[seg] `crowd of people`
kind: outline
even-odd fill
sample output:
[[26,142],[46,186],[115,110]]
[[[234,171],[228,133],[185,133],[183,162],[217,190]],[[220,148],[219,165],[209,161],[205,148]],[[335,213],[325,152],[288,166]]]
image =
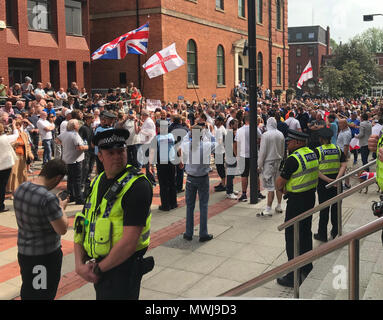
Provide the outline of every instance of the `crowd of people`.
[[[62,87],[56,92],[49,82],[44,87],[40,81],[34,89],[31,78],[25,77],[25,83],[15,84],[10,88],[1,87],[5,105],[0,110],[0,119],[5,134],[14,133],[12,122],[14,119],[19,135],[13,146],[18,159],[12,168],[7,184],[6,192],[13,193],[21,183],[27,180],[27,172],[32,172],[31,164],[39,160],[38,148],[40,140],[44,149],[42,159],[43,165],[52,158],[62,158],[70,169],[68,175],[68,190],[72,200],[78,203],[83,203],[83,194],[89,184],[92,171],[96,163],[97,173],[102,172],[102,165],[97,156],[98,151],[91,142],[94,135],[112,127],[127,129],[131,134],[127,142],[129,163],[137,167],[145,167],[146,173],[154,183],[156,173],[160,187],[161,203],[160,210],[167,211],[177,207],[176,194],[184,191],[184,175],[185,169],[182,164],[172,164],[181,154],[180,146],[183,139],[194,125],[198,125],[213,135],[219,143],[213,157],[225,160],[225,136],[230,133],[235,154],[244,164],[243,172],[237,173],[242,179],[242,194],[237,197],[238,192],[232,189],[233,172],[237,162],[218,161],[215,167],[221,180],[215,187],[215,191],[226,191],[227,198],[246,201],[250,151],[249,144],[249,106],[244,96],[237,95],[222,101],[179,101],[175,103],[162,102],[161,107],[154,110],[146,108],[146,103],[139,90],[131,82],[126,89],[110,89],[106,95],[95,94],[91,97],[83,87],[81,91],[73,81],[66,92]],[[368,137],[375,132],[380,132],[383,123],[376,100],[293,99],[288,103],[282,103],[270,97],[270,92],[259,90],[258,95],[258,123],[259,173],[264,170],[264,162],[274,157],[282,161],[288,153],[280,147],[266,155],[262,143],[262,136],[265,132],[278,130],[286,138],[288,129],[301,131],[309,135],[309,147],[314,150],[319,144],[319,130],[324,127],[329,127],[334,132],[331,142],[338,145],[347,157],[350,152],[356,165],[359,155],[363,164],[367,163],[369,154],[367,143]],[[159,151],[166,140],[167,151],[162,150],[154,157],[149,158],[149,150],[154,137]],[[246,85],[242,83],[238,86],[239,92],[246,93]],[[276,123],[266,123],[270,117],[274,118]],[[139,162],[138,158],[147,159],[144,164]],[[168,125],[160,131],[160,123]],[[278,162],[270,170],[275,171]],[[174,154],[173,146],[179,147]],[[4,79],[0,76],[0,86]],[[260,199],[265,197],[259,192]],[[349,180],[344,187],[349,187]],[[268,204],[266,212],[271,208]]]
[[[14,84],[9,90],[3,83],[4,78],[0,77],[0,99],[4,100],[0,112],[0,212],[7,211],[4,201],[6,191],[21,200],[19,186],[27,181],[28,171],[33,172],[35,162],[42,161],[43,167],[49,164],[56,173],[52,175],[43,170],[41,184],[56,185],[67,174],[67,203],[62,199],[51,207],[64,209],[69,202],[87,206],[86,200],[94,188],[90,180],[96,175],[102,189],[113,171],[113,161],[121,166],[121,149],[126,153],[127,164],[142,171],[151,185],[159,184],[161,203],[158,210],[169,211],[177,208],[177,195],[185,191],[186,209],[186,226],[183,238],[188,241],[193,241],[195,202],[198,193],[200,209],[199,242],[210,241],[214,236],[208,233],[207,221],[208,213],[210,172],[216,170],[220,180],[214,187],[214,192],[226,192],[225,198],[235,201],[247,202],[248,183],[250,171],[250,109],[244,84],[239,85],[238,93],[224,100],[161,102],[161,106],[153,108],[131,82],[127,88],[109,89],[106,94],[88,94],[85,89],[79,89],[74,81],[65,92],[62,87],[56,92],[48,82],[45,87],[39,82],[35,89],[30,78],[26,76],[24,84]],[[271,96],[271,92],[259,90],[258,94],[257,117],[257,135],[259,186],[258,199],[267,198],[265,208],[258,216],[264,217],[282,213],[283,190],[291,191],[299,187],[300,180],[293,186],[290,182],[303,165],[312,165],[311,160],[324,159],[325,155],[337,156],[338,168],[328,167],[328,175],[318,175],[325,182],[317,184],[320,203],[329,198],[324,185],[344,174],[348,157],[352,155],[354,165],[358,163],[359,154],[363,165],[369,161],[368,139],[371,135],[380,133],[383,127],[382,103],[375,99],[317,99],[303,98],[282,102]],[[328,208],[321,216],[319,228],[314,238],[321,241],[327,241]],[[331,221],[333,225],[331,236],[337,236],[336,209],[332,211]],[[97,279],[89,268],[80,265],[85,279]],[[241,191],[234,190],[234,178],[240,177]],[[291,286],[291,276],[278,281],[283,285]],[[309,197],[305,199],[308,207],[313,206],[312,199],[311,188]],[[61,235],[66,219],[60,217],[61,225],[57,229]],[[294,210],[291,199],[286,214]],[[43,150],[42,160],[38,151],[41,142]],[[350,181],[346,180],[343,188],[350,188]],[[271,209],[276,195],[278,205]],[[51,159],[60,159],[60,163],[52,164]],[[266,196],[261,193],[261,186],[267,192]],[[305,267],[306,276],[312,266]],[[288,253],[291,259],[291,238]],[[106,171],[106,178],[98,178]],[[311,239],[311,221],[308,227]],[[145,200],[149,208],[151,201]],[[310,248],[303,248],[303,253]]]

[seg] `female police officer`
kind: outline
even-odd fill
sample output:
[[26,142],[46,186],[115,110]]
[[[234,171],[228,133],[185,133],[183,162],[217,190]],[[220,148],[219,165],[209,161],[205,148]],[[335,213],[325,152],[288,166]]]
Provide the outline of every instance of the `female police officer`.
[[94,144],[99,147],[98,156],[104,167],[104,171],[91,181],[90,192],[82,212],[76,214],[74,226],[75,234],[75,254],[76,272],[84,279],[93,283],[96,291],[96,299],[138,299],[141,279],[145,268],[150,269],[154,265],[147,267],[148,258],[142,259],[149,245],[150,222],[151,218],[150,209],[152,198],[152,186],[145,176],[127,163],[127,156],[125,140],[130,136],[128,131],[121,129],[112,129],[98,133],[94,138]]

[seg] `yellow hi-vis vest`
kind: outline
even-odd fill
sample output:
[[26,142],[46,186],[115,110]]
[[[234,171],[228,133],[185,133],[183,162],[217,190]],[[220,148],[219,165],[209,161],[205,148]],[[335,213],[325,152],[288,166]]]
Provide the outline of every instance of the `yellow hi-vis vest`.
[[[86,201],[83,212],[76,213],[74,228],[75,233],[74,237],[75,243],[81,244],[90,258],[97,258],[106,256],[114,245],[122,238],[123,230],[123,209],[121,203],[122,198],[136,180],[141,177],[147,177],[141,173],[138,174],[128,170],[131,165],[127,165],[127,171],[116,181],[123,186],[121,191],[117,195],[112,206],[105,197],[113,186],[105,193],[98,207],[96,207],[98,190],[100,180],[104,172],[97,176],[91,183],[91,192]],[[150,240],[151,212],[146,219],[146,224],[141,233],[136,249],[138,251],[149,246]]]
[[379,160],[378,154],[381,147],[383,147],[383,134],[378,141],[377,149],[376,154],[377,152],[376,165],[376,180],[381,191],[382,189],[383,191],[383,162]]
[[327,145],[322,145],[316,148],[319,152],[319,170],[322,174],[326,175],[333,174],[337,174],[339,171],[340,167],[340,163],[341,151],[339,147],[333,144],[325,144]]
[[288,157],[294,157],[298,161],[299,165],[298,169],[294,172],[288,181],[286,185],[286,191],[293,193],[299,193],[307,191],[316,188],[318,184],[319,168],[319,164],[317,158],[315,154],[312,150],[307,147],[301,147],[294,152]]

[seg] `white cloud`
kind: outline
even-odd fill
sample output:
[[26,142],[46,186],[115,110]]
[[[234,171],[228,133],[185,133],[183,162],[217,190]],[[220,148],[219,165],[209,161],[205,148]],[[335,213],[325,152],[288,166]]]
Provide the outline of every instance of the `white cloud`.
[[345,42],[371,27],[383,28],[383,16],[375,16],[373,22],[363,22],[363,15],[368,14],[383,14],[383,0],[288,0],[289,11],[288,22],[289,27],[296,26],[306,26],[313,25],[313,12],[314,14],[314,25],[319,25],[326,29],[329,25],[331,37],[338,42],[340,41]]

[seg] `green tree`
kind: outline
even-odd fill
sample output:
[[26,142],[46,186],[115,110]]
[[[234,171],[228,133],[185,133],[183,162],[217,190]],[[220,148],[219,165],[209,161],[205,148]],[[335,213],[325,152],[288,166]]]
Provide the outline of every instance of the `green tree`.
[[374,61],[374,57],[364,44],[362,42],[355,39],[352,39],[347,43],[343,45],[339,45],[334,52],[334,58],[330,62],[330,64],[339,70],[344,70],[344,66],[347,62],[351,61],[355,61],[359,67],[359,69],[363,71],[363,77],[362,81],[364,84],[364,88],[366,89],[370,86],[376,84],[380,79],[380,72],[377,66]]
[[343,94],[346,98],[352,98],[358,95],[359,96],[363,94],[369,87],[366,81],[366,76],[364,72],[360,67],[359,63],[354,60],[344,62],[341,73],[342,79],[341,86],[341,90]]
[[330,97],[337,98],[343,95],[342,89],[341,88],[343,83],[342,76],[342,71],[337,69],[333,66],[329,65],[322,67],[321,71],[322,85],[322,90],[330,96]]
[[371,54],[374,54],[383,52],[383,29],[379,28],[369,28],[369,29],[359,35],[355,36],[354,39],[355,40],[362,43],[368,50]]
[[330,46],[332,51],[336,50],[339,45],[338,44],[334,39],[330,38]]

